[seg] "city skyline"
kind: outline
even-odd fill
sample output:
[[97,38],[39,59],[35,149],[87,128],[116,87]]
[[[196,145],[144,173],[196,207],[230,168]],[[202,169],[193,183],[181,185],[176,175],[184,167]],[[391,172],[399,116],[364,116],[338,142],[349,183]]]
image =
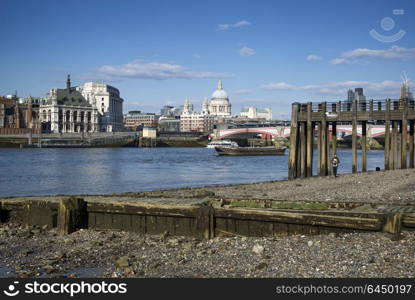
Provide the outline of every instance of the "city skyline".
[[[62,87],[62,79],[70,72],[74,86],[89,81],[97,81],[116,86],[125,100],[124,112],[136,109],[156,113],[165,104],[180,106],[186,97],[198,107],[206,96],[210,98],[218,80],[222,80],[233,106],[233,113],[237,114],[246,106],[271,107],[275,118],[289,117],[291,102],[345,100],[349,88],[363,87],[368,98],[399,97],[400,73],[405,70],[411,80],[415,64],[414,21],[411,17],[415,5],[409,1],[396,1],[332,3],[328,1],[313,3],[304,2],[293,4],[271,1],[240,3],[235,1],[202,3],[157,1],[150,3],[131,1],[72,1],[70,6],[54,1],[25,1],[25,6],[19,1],[2,1],[0,5],[5,14],[0,30],[6,45],[0,58],[3,71],[0,77],[0,95],[11,94],[17,89],[19,96],[44,96],[50,88]],[[391,43],[377,40],[370,33],[372,29],[386,36],[404,30],[405,34],[398,40]]]

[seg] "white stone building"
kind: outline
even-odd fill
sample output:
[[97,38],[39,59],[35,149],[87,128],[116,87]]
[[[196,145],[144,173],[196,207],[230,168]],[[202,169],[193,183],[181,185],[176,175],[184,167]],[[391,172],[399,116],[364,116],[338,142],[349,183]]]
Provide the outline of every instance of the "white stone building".
[[86,100],[76,87],[71,87],[70,78],[68,74],[67,85],[67,89],[51,89],[46,98],[40,101],[39,108],[39,120],[42,124],[42,127],[47,130],[55,133],[76,132],[94,132],[98,131],[98,114],[97,109]]
[[188,132],[195,131],[199,132],[208,133],[212,131],[214,123],[215,117],[207,112],[202,107],[203,113],[198,113],[194,111],[193,105],[187,98],[183,107],[183,111],[180,117],[180,132]]
[[243,117],[250,119],[259,119],[272,120],[272,110],[271,108],[259,109],[255,107],[249,107],[241,110],[240,116]]
[[98,110],[100,125],[99,131],[103,131],[111,132],[116,131],[121,131],[124,129],[123,124],[123,100],[120,96],[120,91],[116,88],[102,83],[94,82],[88,82],[78,88],[78,89],[89,103],[93,105]]
[[[231,115],[231,105],[228,96],[226,92],[223,88],[221,80],[219,80],[217,89],[213,92],[211,99],[211,101],[208,108],[208,113],[215,116],[220,117],[230,117]],[[205,110],[205,108],[202,109]]]

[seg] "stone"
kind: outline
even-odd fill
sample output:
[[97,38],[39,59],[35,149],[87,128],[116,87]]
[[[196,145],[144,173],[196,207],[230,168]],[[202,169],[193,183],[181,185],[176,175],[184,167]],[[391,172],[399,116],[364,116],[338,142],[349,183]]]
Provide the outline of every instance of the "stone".
[[255,267],[255,270],[259,270],[258,271],[266,269],[268,266],[265,262],[263,262],[259,264]]
[[116,267],[119,268],[126,268],[130,266],[129,259],[127,256],[124,256],[117,259],[116,263]]
[[314,246],[313,245],[313,241],[308,241],[307,245],[310,247]]
[[264,247],[258,244],[256,244],[252,249],[252,250],[255,254],[259,255],[263,254],[264,250]]

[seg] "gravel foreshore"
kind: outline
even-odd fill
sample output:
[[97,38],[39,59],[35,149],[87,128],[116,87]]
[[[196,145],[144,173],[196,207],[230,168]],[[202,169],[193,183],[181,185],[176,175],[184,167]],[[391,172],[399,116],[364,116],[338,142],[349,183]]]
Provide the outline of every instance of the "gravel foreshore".
[[138,193],[143,195],[166,196],[175,197],[186,196],[203,191],[212,192],[218,197],[237,199],[253,199],[299,201],[316,201],[365,202],[389,204],[415,204],[415,169],[407,169],[403,170],[383,171],[365,173],[351,174],[346,174],[335,177],[331,176],[323,177],[314,177],[289,181],[275,181],[258,183],[235,185],[161,191]]
[[[29,227],[11,222],[0,224],[0,277],[187,277],[320,277],[415,277],[415,231],[405,231],[399,236],[378,232],[311,235],[297,235],[261,238],[247,237],[222,237],[209,240],[200,240],[189,237],[162,235],[141,235],[133,232],[81,230],[65,236],[58,235],[56,229]],[[202,198],[260,199],[298,201],[321,201],[366,202],[385,204],[404,204],[413,206],[415,202],[415,169],[344,175],[337,178],[329,177],[228,186],[184,189],[115,195],[109,197],[121,200],[126,197],[166,197],[171,199]],[[87,200],[95,197],[84,195]]]
[[172,278],[195,277],[235,277],[239,278],[252,277],[377,277],[413,277],[415,273],[415,232],[404,232],[400,239],[384,233],[356,233],[309,236],[299,235],[269,238],[255,238],[237,237],[202,240],[186,237],[177,237],[161,235],[141,235],[133,233],[117,231],[113,232],[104,231],[82,230],[66,236],[59,236],[54,229],[31,228],[10,224],[2,224],[0,228],[0,277],[22,277],[168,277]]

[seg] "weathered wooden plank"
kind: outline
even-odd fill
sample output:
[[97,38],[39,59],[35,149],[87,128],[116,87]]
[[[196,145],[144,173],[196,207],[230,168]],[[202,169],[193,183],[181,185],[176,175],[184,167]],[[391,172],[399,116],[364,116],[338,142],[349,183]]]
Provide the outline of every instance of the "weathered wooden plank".
[[352,173],[357,173],[357,104],[356,99],[354,102],[353,100],[352,109],[353,114],[352,121]]
[[361,146],[361,152],[362,168],[362,172],[367,172],[367,125],[366,121],[362,121],[362,127]]
[[391,169],[393,170],[397,168],[397,157],[398,149],[397,151],[398,141],[398,122],[396,121],[392,121],[392,127],[391,146],[391,152],[390,150],[391,157],[390,159],[391,163]]
[[321,124],[321,176],[327,176],[328,174],[328,150],[327,146],[328,142],[328,130],[325,112],[326,112],[326,102],[322,102],[322,110],[324,114]]
[[314,136],[314,124],[311,120],[312,105],[310,101],[307,105],[307,142],[306,167],[306,174],[307,178],[312,176],[313,164],[313,156]]
[[251,225],[249,220],[236,220],[237,233],[240,235],[247,236],[252,236],[250,229]]
[[402,117],[401,126],[402,130],[401,135],[401,168],[406,170],[407,166],[407,141],[408,143],[407,136],[407,128],[408,124],[407,119],[407,100],[403,98],[402,103]]
[[385,170],[389,170],[391,169],[390,160],[390,150],[391,146],[390,133],[390,99],[388,99],[386,103],[386,110],[385,131],[384,158],[384,166]]
[[131,215],[131,221],[132,231],[137,232],[143,234],[147,233],[146,232],[145,216],[139,215]]
[[239,219],[272,222],[278,222],[290,224],[305,224],[318,225],[332,227],[340,227],[367,230],[380,230],[383,223],[383,218],[379,217],[369,218],[352,217],[344,216],[310,214],[300,213],[292,213],[284,211],[254,210],[244,209],[219,209],[215,211],[216,216],[229,218],[229,221],[233,219]]
[[61,234],[69,234],[79,229],[83,228],[87,228],[87,222],[88,218],[87,211],[87,207],[86,203],[83,198],[69,197],[69,198],[60,199],[57,220],[58,232]]
[[121,204],[111,204],[92,202],[88,202],[88,212],[97,212],[106,213],[104,212],[127,214],[134,214],[160,216],[193,217],[198,210],[200,206],[179,206],[174,205],[168,206],[169,205],[152,206],[148,207],[148,206],[133,205],[120,203]]
[[161,232],[158,229],[158,223],[157,225],[158,218],[157,216],[147,215],[145,217],[146,229],[146,233],[151,234],[157,234]]
[[57,223],[57,211],[53,207],[51,202],[45,201],[33,200],[29,200],[25,202],[23,209],[23,217],[24,223],[30,226],[48,226],[48,228],[56,227]]
[[289,172],[289,176],[288,176],[290,180],[297,178],[299,174],[298,173],[297,167],[298,135],[298,120],[299,104],[295,102],[292,106],[291,128],[290,133],[290,138],[289,161],[289,167],[288,165]]
[[402,214],[397,213],[399,214],[391,214],[387,215],[383,228],[383,231],[388,233],[395,234],[400,234],[402,227]]
[[301,122],[300,137],[300,174],[301,178],[305,178],[306,176],[306,166],[307,158],[306,147],[307,143],[306,138],[307,138],[306,131],[306,124],[305,122]]
[[129,214],[122,214],[114,213],[112,217],[112,221],[113,223],[112,228],[119,230],[130,231],[132,231],[132,224],[131,215]]
[[410,120],[409,123],[409,168],[414,168],[415,166],[414,147],[414,120]]

